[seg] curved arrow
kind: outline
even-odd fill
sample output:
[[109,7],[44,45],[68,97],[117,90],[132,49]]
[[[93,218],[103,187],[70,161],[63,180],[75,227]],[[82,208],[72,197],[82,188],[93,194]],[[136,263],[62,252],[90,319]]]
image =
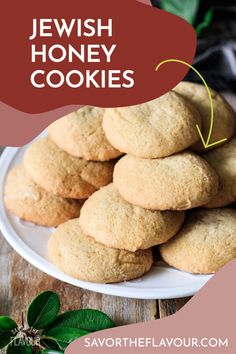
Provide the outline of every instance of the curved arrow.
[[210,104],[210,125],[208,134],[206,142],[203,136],[200,128],[198,124],[196,126],[197,129],[204,147],[206,149],[210,147],[214,146],[227,140],[227,138],[222,139],[212,143],[209,143],[212,135],[212,131],[214,122],[214,111],[213,102],[210,90],[205,80],[201,74],[192,66],[188,63],[184,61],[177,59],[168,59],[159,63],[156,67],[156,72],[163,64],[172,62],[179,63],[183,64],[191,69],[199,76],[203,83],[207,91]]

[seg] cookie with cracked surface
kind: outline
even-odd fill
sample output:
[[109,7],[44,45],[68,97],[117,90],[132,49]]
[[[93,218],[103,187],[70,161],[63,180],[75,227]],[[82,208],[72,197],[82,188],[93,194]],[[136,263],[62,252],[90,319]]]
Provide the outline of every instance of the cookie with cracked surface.
[[111,283],[124,281],[138,278],[150,270],[153,261],[151,249],[139,251],[134,253],[107,247],[95,241],[92,237],[85,234],[80,227],[79,223],[79,219],[74,219],[60,225],[52,235],[49,241],[48,246],[49,255],[53,263],[63,272],[80,280],[102,283]]
[[108,108],[105,113],[103,121],[103,127],[107,138],[114,147],[121,151],[138,157],[147,158],[158,158],[168,156],[181,151],[185,149],[197,141],[199,137],[195,124],[201,125],[199,111],[188,101],[180,95],[173,91],[171,91],[166,94],[154,100],[138,105],[128,107],[114,108]]
[[[214,111],[214,122],[211,137],[209,144],[225,138],[230,139],[234,135],[236,124],[236,117],[235,113],[232,108],[224,98],[218,93],[211,88],[210,91],[212,96]],[[181,82],[173,89],[178,93],[189,100],[197,108],[200,113],[202,120],[202,126],[201,130],[206,142],[208,136],[210,124],[210,104],[207,90],[203,85],[195,83],[185,82]],[[190,148],[196,152],[204,152],[205,148],[200,140]],[[216,148],[219,146],[218,144],[211,148]]]
[[236,202],[236,136],[228,143],[218,148],[207,153],[202,155],[202,156],[215,170],[219,177],[219,190],[215,197],[207,204],[204,206],[208,208],[213,208],[222,207],[230,204]]
[[48,128],[48,133],[51,139],[62,149],[73,156],[83,158],[87,160],[101,161],[105,161],[116,158],[122,154],[109,143],[102,127],[102,122],[105,110],[106,109],[87,106],[67,115],[51,124]]
[[82,202],[71,199],[66,199],[52,195],[37,185],[30,177],[22,165],[13,168],[8,174],[4,190],[4,200],[6,208],[20,218],[43,226],[54,227],[68,220],[79,216]]
[[133,204],[147,209],[158,210],[184,210],[200,206],[209,202],[216,194],[218,190],[218,177],[215,172],[205,160],[194,154],[189,152],[185,152],[160,159],[142,159],[128,155],[120,159],[115,167],[113,179],[116,187],[124,199]]
[[166,243],[160,246],[160,252],[162,257],[169,265],[186,272],[203,274],[214,273],[230,261],[236,257],[236,209],[214,209],[193,211],[186,219],[183,227],[177,235]]
[[97,241],[109,247],[128,250],[133,252],[140,249],[146,249],[165,242],[177,233],[181,226],[184,220],[184,212],[174,211],[152,211],[135,206],[125,201],[116,189],[113,184],[109,184],[93,194],[85,203],[81,210],[80,219],[80,225],[84,232],[92,237]]
[[49,192],[65,198],[84,199],[86,198],[99,188],[111,182],[113,170],[114,162],[101,162],[89,161],[71,156],[67,153],[59,148],[50,138],[47,137],[36,141],[30,145],[25,154],[24,159],[24,166],[31,177],[36,183]]

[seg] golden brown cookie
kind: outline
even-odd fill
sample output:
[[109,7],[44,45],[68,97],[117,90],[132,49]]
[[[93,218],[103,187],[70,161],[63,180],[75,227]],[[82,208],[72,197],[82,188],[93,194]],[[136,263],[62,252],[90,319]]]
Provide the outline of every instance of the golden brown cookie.
[[189,152],[184,152],[175,155],[160,159],[141,159],[128,155],[120,159],[116,165],[114,171],[114,184],[124,199],[133,204],[145,208],[155,210],[183,210],[193,208],[208,203],[216,194],[218,190],[218,177],[215,172],[205,160]]
[[87,106],[67,115],[51,124],[48,128],[48,132],[51,139],[62,149],[73,156],[83,158],[87,160],[104,161],[115,158],[121,155],[122,153],[115,149],[108,141],[102,127],[102,122],[105,110],[106,109]]
[[[218,93],[212,89],[210,89],[213,101],[214,113],[214,121],[212,133],[211,138],[209,142],[212,143],[225,138],[230,139],[234,135],[236,122],[236,118],[235,113],[231,107],[223,97]],[[178,93],[182,95],[186,98],[193,104],[194,104],[199,111],[201,115],[202,119],[202,126],[201,131],[206,142],[209,133],[210,121],[210,104],[208,94],[206,89],[204,85],[193,83],[186,82],[182,82],[173,89]],[[200,140],[192,146],[192,150],[196,152],[204,152],[205,148]],[[213,146],[215,149],[218,145]]]
[[193,211],[186,219],[183,227],[178,234],[166,243],[160,246],[160,252],[162,257],[168,264],[186,272],[203,274],[214,273],[230,261],[236,257],[236,209],[214,209]]
[[15,214],[20,218],[37,224],[52,227],[56,226],[68,220],[79,216],[82,203],[71,199],[66,199],[50,194],[34,183],[34,182],[29,176],[22,165],[20,165],[12,169],[7,176],[4,193],[4,201],[7,209]]
[[91,237],[84,234],[80,227],[78,218],[60,225],[52,235],[48,244],[48,249],[49,255],[54,264],[62,271],[75,278],[86,281],[102,283],[111,283],[134,279],[139,277],[150,270],[152,263],[152,253],[151,249],[140,251],[134,253],[107,247],[97,242]]
[[47,137],[40,140],[36,140],[28,149],[25,154],[24,161],[24,165],[27,171],[35,182],[50,193],[67,198],[84,199],[86,198],[99,188],[111,182],[113,170],[113,162],[100,162],[88,161],[78,158],[72,156],[62,150],[53,142]]
[[228,143],[218,148],[203,155],[202,156],[214,169],[217,173],[219,177],[219,190],[215,197],[207,204],[206,203],[205,207],[212,208],[222,207],[230,204],[236,201],[236,136]]
[[168,156],[185,149],[197,141],[199,137],[195,124],[200,124],[200,117],[199,113],[191,103],[181,96],[173,91],[171,91],[166,94],[156,99],[136,106],[116,108],[110,108],[106,110],[103,122],[103,127],[107,138],[114,147],[123,152],[136,156],[144,158],[158,158]]
[[177,211],[152,211],[135,206],[127,202],[123,199],[115,188],[113,184],[109,184],[93,194],[85,203],[81,210],[80,219],[80,225],[84,232],[92,237],[97,241],[109,247],[128,250],[133,252],[139,249],[146,249],[158,244],[165,242],[170,238],[175,235],[181,226],[184,220],[184,213]]

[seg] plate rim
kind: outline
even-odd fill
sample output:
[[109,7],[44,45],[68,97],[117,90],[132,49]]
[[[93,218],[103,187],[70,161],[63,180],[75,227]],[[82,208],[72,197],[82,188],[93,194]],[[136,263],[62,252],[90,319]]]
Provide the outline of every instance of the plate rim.
[[[108,295],[138,299],[154,300],[161,299],[173,299],[192,296],[196,294],[207,282],[211,277],[210,275],[208,279],[202,281],[202,285],[198,284],[191,284],[191,286],[187,285],[171,288],[171,295],[168,288],[160,288],[156,289],[152,288],[143,288],[127,287],[126,289],[118,283],[114,284],[104,284],[81,281],[65,274],[57,269],[53,270],[54,265],[38,254],[22,241],[10,223],[4,204],[4,186],[7,173],[12,162],[19,151],[22,147],[5,147],[5,148],[0,157],[0,201],[0,229],[3,236],[13,249],[28,262],[38,269],[51,276],[59,280],[77,287],[80,287],[84,289]],[[47,268],[47,263],[51,267]]]

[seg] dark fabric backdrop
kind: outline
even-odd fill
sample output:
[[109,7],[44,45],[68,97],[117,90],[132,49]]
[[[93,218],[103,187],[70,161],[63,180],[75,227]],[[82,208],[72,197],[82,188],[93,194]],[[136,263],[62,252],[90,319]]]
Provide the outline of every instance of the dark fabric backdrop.
[[[201,0],[199,11],[196,22],[200,21],[207,10],[212,7],[214,8],[214,15],[212,24],[208,28],[204,29],[198,40],[197,50],[194,65],[201,73],[207,81],[210,86],[218,90],[230,91],[236,93],[236,1],[227,0],[221,1]],[[186,79],[193,81],[199,81],[198,77],[194,73],[190,71],[187,76]],[[159,7],[161,1],[157,0],[152,1],[153,6]]]

